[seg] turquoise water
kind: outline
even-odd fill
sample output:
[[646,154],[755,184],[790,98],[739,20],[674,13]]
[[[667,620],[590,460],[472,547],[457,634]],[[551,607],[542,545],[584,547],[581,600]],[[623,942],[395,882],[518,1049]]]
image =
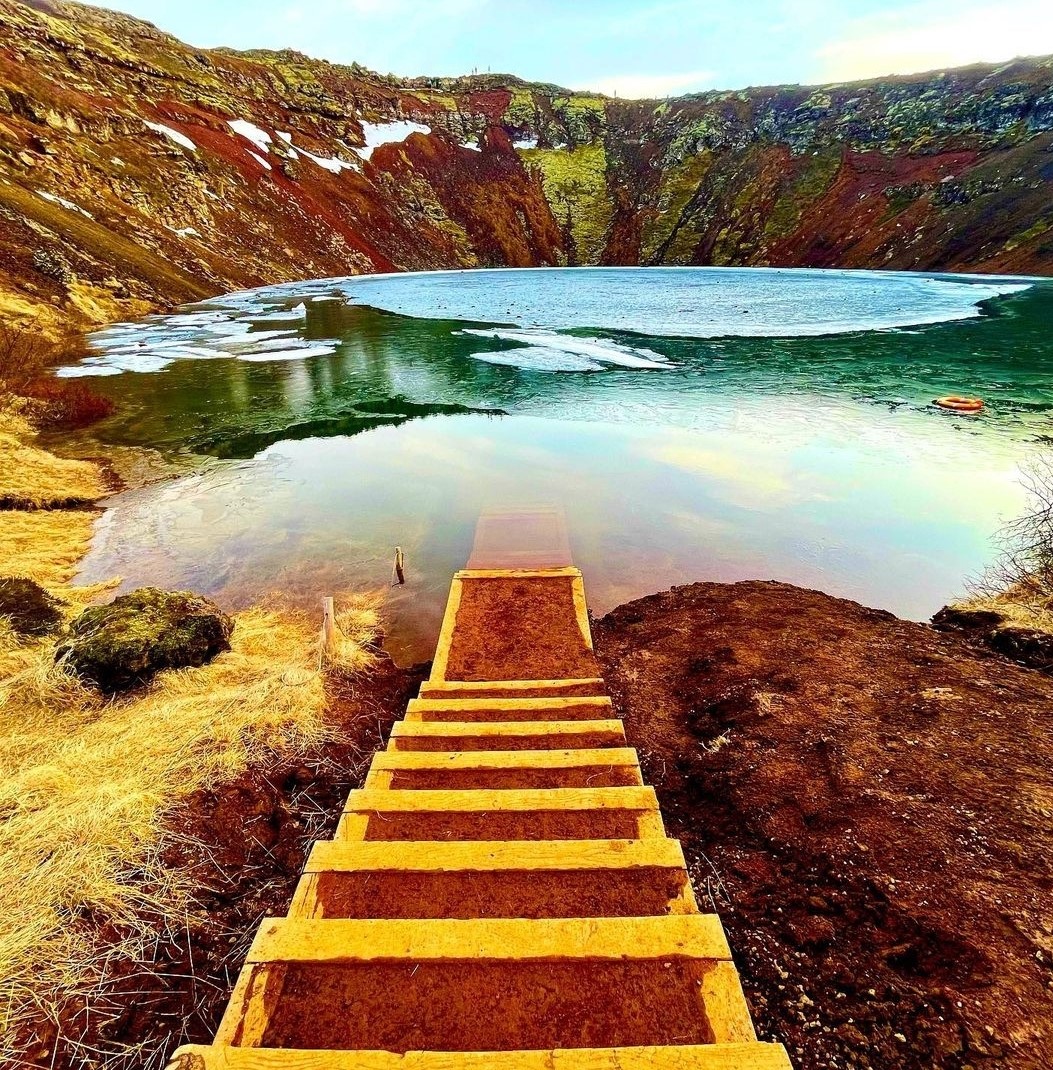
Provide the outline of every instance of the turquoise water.
[[[480,511],[534,503],[562,505],[595,612],[675,583],[704,579],[776,578],[817,587],[922,620],[960,591],[990,561],[995,530],[1023,507],[1018,465],[1053,438],[1053,284],[1032,280],[844,272],[701,269],[594,269],[455,273],[322,280],[233,295],[95,335],[96,355],[61,374],[90,374],[121,403],[117,414],[93,431],[103,443],[140,445],[212,459],[192,476],[117,495],[100,523],[82,574],[85,582],[120,574],[128,587],[147,582],[204,590],[237,607],[274,590],[309,605],[326,593],[387,586],[394,544],[406,550],[410,583],[389,594],[390,648],[405,661],[431,652],[451,571],[463,565]],[[933,408],[932,397],[947,393],[977,394],[988,402],[980,417],[957,416]]]

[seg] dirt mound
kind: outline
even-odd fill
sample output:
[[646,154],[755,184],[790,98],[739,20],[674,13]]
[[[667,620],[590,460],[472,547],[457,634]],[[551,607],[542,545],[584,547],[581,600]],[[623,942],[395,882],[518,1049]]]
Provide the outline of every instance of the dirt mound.
[[701,903],[709,896],[722,913],[761,1035],[786,1042],[799,1070],[853,1066],[908,1070],[1025,1069],[1053,1066],[1053,862],[1053,774],[1050,769],[1053,680],[949,635],[832,597],[774,582],[688,585],[620,607],[596,625],[597,647],[616,707],[625,717],[629,742],[641,749],[647,781],[656,787],[670,834],[682,838]]

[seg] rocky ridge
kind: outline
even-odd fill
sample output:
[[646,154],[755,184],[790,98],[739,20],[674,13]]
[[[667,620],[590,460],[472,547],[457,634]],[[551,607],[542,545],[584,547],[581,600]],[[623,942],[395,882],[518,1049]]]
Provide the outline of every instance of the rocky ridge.
[[1053,57],[852,84],[701,93],[662,101],[627,101],[499,76],[396,79],[291,52],[198,50],[138,19],[60,0],[0,1],[0,314],[54,333],[236,288],[296,278],[425,268],[578,264],[705,264],[794,265],[1048,273],[1053,267]]

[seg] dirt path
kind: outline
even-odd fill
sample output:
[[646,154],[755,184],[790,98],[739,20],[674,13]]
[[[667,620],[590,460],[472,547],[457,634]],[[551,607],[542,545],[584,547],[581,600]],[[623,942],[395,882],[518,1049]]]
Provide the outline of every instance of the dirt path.
[[670,833],[682,840],[703,906],[707,891],[724,918],[763,1037],[786,1041],[797,1068],[880,1067],[884,1070],[1038,1069],[1053,1066],[1053,772],[1053,680],[928,628],[812,591],[771,582],[690,585],[621,606],[596,625],[597,647],[611,694],[661,801]]

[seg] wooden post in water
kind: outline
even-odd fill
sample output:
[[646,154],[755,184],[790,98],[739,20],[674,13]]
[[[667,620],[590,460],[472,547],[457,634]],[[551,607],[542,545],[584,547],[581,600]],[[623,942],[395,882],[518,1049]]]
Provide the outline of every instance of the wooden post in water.
[[336,648],[338,631],[335,621],[335,605],[333,596],[323,598],[323,619],[320,638],[320,662],[324,661],[326,657],[330,656]]

